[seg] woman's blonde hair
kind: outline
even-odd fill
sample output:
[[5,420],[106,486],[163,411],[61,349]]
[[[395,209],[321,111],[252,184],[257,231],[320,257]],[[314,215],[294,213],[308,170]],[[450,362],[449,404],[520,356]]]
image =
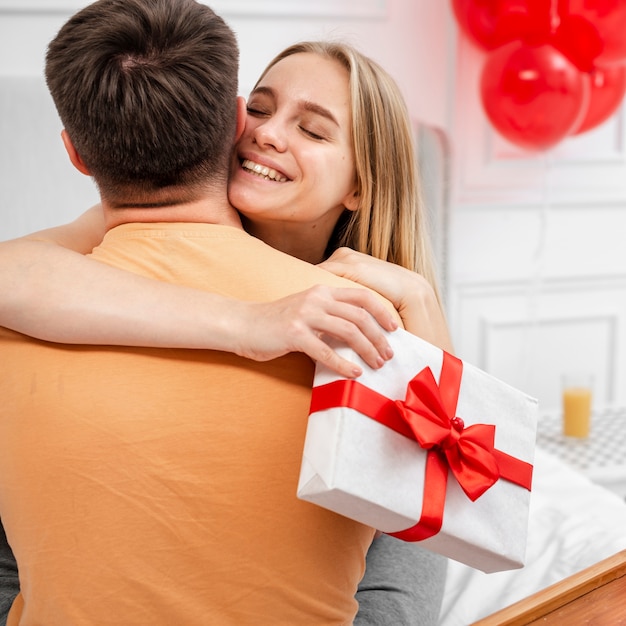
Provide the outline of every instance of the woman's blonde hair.
[[285,49],[272,60],[259,78],[259,82],[271,67],[286,57],[299,53],[311,53],[337,61],[349,72],[352,114],[352,135],[355,159],[359,208],[355,211],[345,211],[338,223],[329,245],[328,254],[338,247],[345,246],[418,272],[438,291],[434,262],[429,239],[427,220],[421,196],[412,127],[404,99],[394,79],[379,65],[348,44],[329,41],[309,41],[295,44]]

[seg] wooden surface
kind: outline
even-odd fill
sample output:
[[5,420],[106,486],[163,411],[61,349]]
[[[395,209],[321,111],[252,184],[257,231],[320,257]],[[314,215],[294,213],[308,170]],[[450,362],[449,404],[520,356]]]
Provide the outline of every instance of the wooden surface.
[[597,626],[611,626],[626,625],[626,550],[625,550],[526,598],[487,617],[475,622],[473,626],[527,626],[536,624],[549,625],[565,625],[590,624]]

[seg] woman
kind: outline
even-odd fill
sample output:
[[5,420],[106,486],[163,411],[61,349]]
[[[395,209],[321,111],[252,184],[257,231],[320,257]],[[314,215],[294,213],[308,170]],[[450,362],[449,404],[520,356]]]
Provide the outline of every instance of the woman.
[[[346,45],[330,43],[301,43],[286,49],[270,63],[250,95],[246,128],[234,154],[228,195],[249,232],[277,248],[359,282],[381,293],[397,307],[406,329],[449,351],[450,342],[439,300],[420,202],[410,125],[404,103],[395,83],[379,66]],[[97,206],[72,224],[0,245],[0,261],[7,270],[0,286],[3,296],[0,306],[0,325],[52,341],[222,349],[260,360],[298,349],[348,375],[359,375],[353,365],[336,360],[319,337],[322,332],[350,339],[362,347],[368,342],[353,338],[360,333],[373,338],[375,349],[363,348],[367,362],[378,367],[389,354],[370,328],[366,316],[355,314],[362,302],[353,294],[314,290],[268,305],[227,301],[214,295],[150,281],[91,261],[83,255],[99,243],[104,233],[103,219]],[[414,546],[383,538],[400,558],[411,556]],[[436,563],[431,581],[441,594],[441,562]],[[307,336],[285,342],[284,320],[292,324],[299,319],[289,337]],[[376,567],[369,559],[363,594]],[[368,611],[365,595],[359,619]],[[380,539],[372,553],[381,552]]]

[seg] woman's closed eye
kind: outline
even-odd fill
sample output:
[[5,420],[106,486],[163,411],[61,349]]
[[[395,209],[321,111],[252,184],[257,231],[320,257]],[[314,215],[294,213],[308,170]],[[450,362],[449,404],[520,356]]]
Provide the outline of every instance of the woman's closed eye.
[[263,109],[259,107],[255,107],[248,105],[246,109],[247,113],[248,114],[254,117],[259,117],[268,116],[270,113],[266,110]]
[[316,132],[302,125],[299,126],[299,127],[301,131],[311,138],[316,140],[319,141],[323,141],[327,139],[327,137]]

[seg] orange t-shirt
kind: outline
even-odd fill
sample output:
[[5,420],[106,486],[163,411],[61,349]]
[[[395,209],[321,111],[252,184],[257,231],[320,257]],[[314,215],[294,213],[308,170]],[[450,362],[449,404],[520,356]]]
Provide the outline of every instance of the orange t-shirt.
[[[76,346],[42,342],[2,329],[0,336],[0,515],[19,566],[21,591],[11,611],[8,624],[76,626],[269,625],[295,626],[352,623],[357,607],[354,596],[374,530],[295,498],[313,376],[313,363],[300,353],[261,364],[219,351],[146,349]],[[93,255],[96,260],[161,279],[249,300],[272,300],[317,284],[355,285],[276,251],[236,228],[202,224],[129,224],[112,229]]]

